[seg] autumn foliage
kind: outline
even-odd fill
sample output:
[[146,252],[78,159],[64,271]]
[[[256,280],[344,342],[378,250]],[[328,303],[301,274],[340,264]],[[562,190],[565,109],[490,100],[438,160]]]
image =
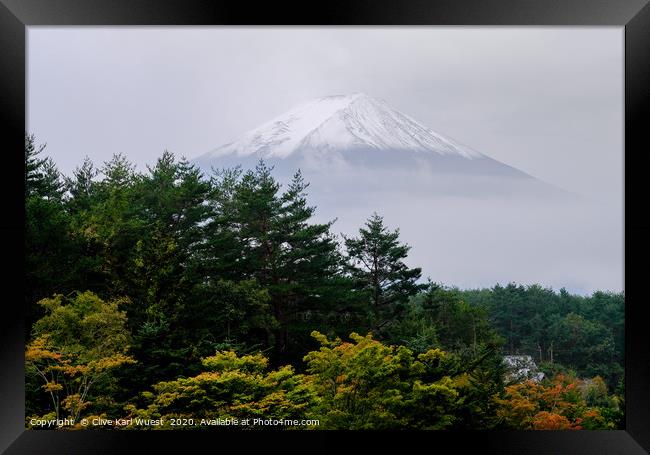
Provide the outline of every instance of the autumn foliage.
[[34,328],[32,341],[28,344],[25,355],[26,365],[28,371],[40,378],[41,388],[50,396],[53,413],[47,417],[58,419],[66,417],[76,421],[91,404],[89,400],[94,387],[99,383],[110,381],[112,371],[126,364],[134,363],[134,359],[127,355],[129,336],[125,328],[126,316],[118,307],[119,301],[105,302],[90,292],[76,294],[71,299],[58,295],[40,302],[46,311],[46,315],[38,321]]
[[589,385],[576,378],[558,374],[553,380],[546,383],[537,383],[531,380],[506,387],[504,397],[495,399],[499,405],[497,413],[505,426],[516,429],[555,430],[607,429],[613,426],[605,420],[598,408],[589,406],[586,399],[586,393],[589,389]]

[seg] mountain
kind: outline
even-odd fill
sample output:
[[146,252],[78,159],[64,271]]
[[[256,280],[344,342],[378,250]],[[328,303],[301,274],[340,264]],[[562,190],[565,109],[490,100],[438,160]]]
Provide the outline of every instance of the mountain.
[[527,182],[525,186],[539,186],[540,182],[523,172],[491,158],[431,129],[393,108],[384,101],[359,93],[319,98],[297,107],[246,133],[236,141],[221,146],[193,160],[203,169],[239,166],[250,169],[261,159],[274,166],[279,180],[287,180],[299,167],[311,183],[318,182],[324,190],[344,184],[349,189],[389,189],[385,186],[390,182],[395,188],[405,188],[417,183],[420,191],[424,189],[441,193],[469,194],[503,188],[503,182]]
[[233,153],[240,156],[260,154],[266,158],[285,158],[293,154],[308,151],[321,151],[344,150],[361,147],[369,147],[381,150],[399,150],[426,151],[444,155],[458,155],[469,159],[482,157],[482,155],[425,127],[414,120],[389,106],[385,101],[376,99],[360,93],[332,96],[317,99],[293,109],[247,133],[238,141],[220,147],[213,152],[214,157]]

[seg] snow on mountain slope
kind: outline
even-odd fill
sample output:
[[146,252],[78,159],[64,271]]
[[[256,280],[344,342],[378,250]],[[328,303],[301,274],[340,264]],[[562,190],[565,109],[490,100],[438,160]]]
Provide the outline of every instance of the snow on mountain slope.
[[348,150],[361,148],[366,149],[404,151],[431,152],[439,155],[463,157],[468,159],[481,158],[483,155],[451,139],[433,131],[404,114],[390,107],[386,102],[361,93],[348,95],[339,95],[320,98],[290,110],[267,123],[246,133],[238,140],[220,147],[205,155],[200,159],[216,158],[227,155],[245,156],[256,155],[263,158],[286,158],[297,152],[306,153]]
[[517,169],[476,151],[436,132],[390,106],[386,102],[360,93],[319,98],[297,107],[246,133],[239,139],[198,157],[192,160],[208,174],[216,169],[240,166],[245,170],[255,168],[261,158],[274,168],[274,176],[281,182],[287,182],[299,168],[307,180],[320,192],[366,194],[402,189],[407,192],[443,195],[481,196],[488,194],[506,195],[535,192],[546,194],[555,190],[551,186]]

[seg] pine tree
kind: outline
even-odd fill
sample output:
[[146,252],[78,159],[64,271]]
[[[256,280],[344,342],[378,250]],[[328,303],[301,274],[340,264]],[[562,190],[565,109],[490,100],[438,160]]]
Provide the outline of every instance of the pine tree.
[[72,178],[66,178],[65,185],[69,195],[69,199],[67,203],[68,210],[72,212],[81,212],[89,209],[91,204],[91,198],[93,197],[96,186],[94,180],[98,173],[90,159],[86,156],[81,166],[77,167],[73,172]]
[[196,262],[197,272],[206,278],[206,282],[215,281],[220,279],[237,280],[241,278],[241,251],[242,241],[239,234],[238,213],[235,195],[243,172],[240,167],[229,169],[216,169],[210,179],[210,191],[206,199],[206,204],[209,210],[205,225],[203,227],[203,242],[196,247],[200,257]]
[[25,134],[25,141],[25,267],[26,271],[25,282],[25,301],[27,308],[26,323],[26,331],[29,331],[31,323],[44,313],[36,302],[54,292],[65,292],[70,290],[70,279],[74,277],[74,262],[71,256],[71,242],[68,234],[69,218],[64,209],[62,201],[64,191],[62,178],[53,161],[49,158],[38,158],[46,145],[35,146],[35,136]]
[[25,198],[26,198],[33,194],[39,194],[41,189],[42,171],[42,167],[45,160],[37,157],[45,149],[45,143],[37,147],[35,144],[35,136],[25,133]]
[[382,217],[375,213],[367,221],[365,227],[359,230],[359,237],[344,237],[348,258],[348,272],[353,279],[357,290],[366,296],[368,305],[368,321],[371,329],[380,335],[385,326],[393,321],[401,312],[409,297],[417,293],[424,286],[416,282],[421,276],[421,268],[410,268],[402,261],[407,257],[410,247],[399,242],[399,229],[392,231],[388,230],[384,225]]
[[316,208],[308,205],[306,191],[308,187],[300,172],[296,173],[284,192],[271,173],[273,169],[261,160],[255,169],[243,173],[238,169],[218,172],[214,180],[215,190],[212,196],[213,217],[206,227],[206,242],[201,253],[207,262],[208,281],[213,282],[224,277],[236,281],[253,279],[269,292],[268,306],[274,322],[269,328],[268,339],[274,351],[273,361],[286,360],[299,355],[301,344],[313,344],[308,333],[336,313],[338,307],[335,294],[345,288],[341,286],[341,259],[336,241],[330,232],[331,223],[311,223]]
[[134,286],[142,291],[142,298],[149,315],[166,314],[174,324],[173,314],[182,317],[183,305],[190,300],[190,291],[199,277],[195,277],[193,262],[197,255],[197,245],[201,242],[202,226],[209,216],[209,208],[204,202],[209,191],[209,183],[203,180],[200,170],[183,158],[177,162],[173,154],[166,151],[149,172],[136,180],[132,190],[133,196],[132,209],[137,220],[138,233],[133,239],[129,256],[130,279]]
[[330,230],[334,221],[323,223],[309,223],[317,208],[308,205],[306,191],[309,185],[304,180],[301,172],[297,171],[280,199],[281,205],[278,221],[278,248],[276,276],[270,289],[271,295],[277,295],[277,303],[274,309],[281,328],[276,336],[276,346],[280,353],[290,349],[288,344],[309,343],[307,336],[317,326],[323,329],[332,312],[336,312],[341,302],[337,293],[341,284],[337,279],[340,271],[341,259],[336,241]]

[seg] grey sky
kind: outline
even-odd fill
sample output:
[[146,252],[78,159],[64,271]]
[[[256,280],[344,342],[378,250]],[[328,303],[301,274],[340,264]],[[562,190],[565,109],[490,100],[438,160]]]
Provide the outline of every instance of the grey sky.
[[166,148],[191,158],[229,141],[299,103],[319,96],[360,91],[379,97],[428,126],[493,157],[564,188],[587,195],[620,195],[622,186],[623,28],[467,28],[463,27],[253,28],[71,28],[30,27],[28,33],[28,126],[48,148],[64,172],[70,172],[87,153],[95,161],[107,160],[114,152],[124,152],[141,167],[151,162]]
[[[403,238],[413,246],[411,260],[436,280],[465,287],[488,286],[513,280],[566,288],[583,294],[598,289],[623,290],[623,28],[368,27],[346,28],[67,28],[30,27],[28,31],[28,127],[46,147],[63,172],[70,173],[87,155],[98,164],[121,151],[142,169],[167,149],[191,159],[237,138],[243,133],[312,98],[360,91],[381,99],[429,127],[545,181],[586,196],[584,206],[516,206],[498,201],[487,204],[469,200],[440,203],[433,210],[427,195],[407,206],[401,193],[381,207],[390,226],[402,228]],[[336,230],[352,232],[367,214],[355,208],[336,207],[322,217],[340,216]]]

